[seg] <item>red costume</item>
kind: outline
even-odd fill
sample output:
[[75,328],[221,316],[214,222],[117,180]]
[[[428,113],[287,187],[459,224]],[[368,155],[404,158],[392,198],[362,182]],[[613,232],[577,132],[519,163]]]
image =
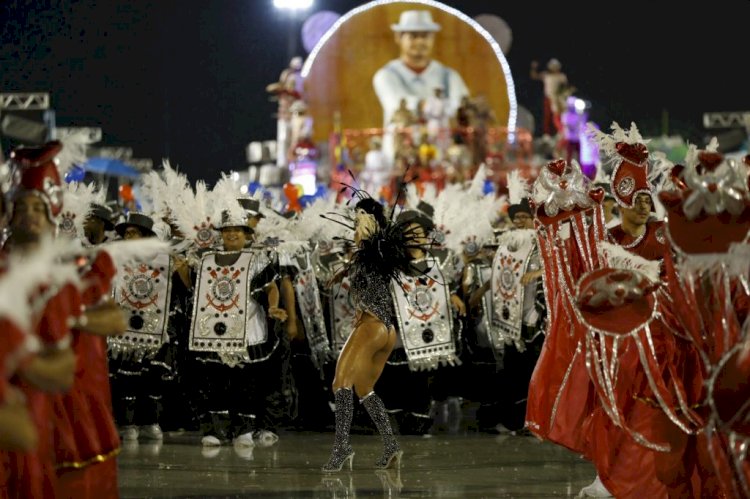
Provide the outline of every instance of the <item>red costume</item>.
[[[114,422],[107,364],[107,345],[104,337],[73,330],[73,347],[77,360],[74,385],[67,394],[53,396],[54,446],[58,480],[57,498],[109,498],[118,497],[116,456],[120,448],[120,440]],[[109,255],[101,250],[92,262],[81,259],[84,265],[82,279],[85,287],[82,293],[84,307],[95,305],[110,295],[110,283],[115,274],[115,266]]]
[[[38,438],[37,448],[30,452],[7,452],[9,476],[7,491],[10,497],[29,498],[34,499],[55,497],[55,476],[50,407],[52,396],[42,391],[17,376],[14,381],[26,397],[28,407],[37,430]],[[47,274],[48,281],[31,296],[31,310],[37,311],[33,318],[33,329],[42,345],[41,351],[51,351],[67,347],[71,340],[68,324],[69,319],[81,315],[81,297],[76,286],[74,273],[63,271],[63,266],[55,267],[51,261],[45,263],[52,269]],[[55,159],[64,146],[59,142],[52,142],[40,147],[15,149],[11,154],[11,162],[21,171],[18,185],[13,194],[15,198],[29,194],[39,197],[45,204],[49,221],[54,224],[62,209],[61,182]]]
[[560,160],[547,164],[537,180],[535,199],[542,202],[537,209],[536,223],[540,253],[544,269],[544,285],[548,316],[546,338],[530,383],[526,419],[527,427],[537,435],[580,453],[585,452],[585,435],[582,424],[592,411],[596,402],[586,367],[584,345],[585,331],[574,312],[574,288],[579,277],[599,266],[597,243],[605,238],[601,201],[605,192],[600,189],[589,192],[579,167]]
[[[650,293],[642,288],[634,294],[645,294],[643,298],[624,303],[609,313],[593,309],[581,311],[587,323],[598,323],[589,333],[590,372],[601,401],[586,424],[589,439],[586,456],[594,462],[602,482],[617,497],[689,497],[703,489],[704,483],[699,480],[694,442],[700,419],[694,410],[701,397],[703,375],[698,352],[683,335],[672,313],[671,300],[666,287],[658,288],[659,275],[654,271]],[[612,175],[611,190],[618,204],[624,208],[634,209],[638,194],[652,194],[647,176],[648,152],[635,128],[609,145],[617,162]],[[668,252],[663,222],[647,222],[642,236],[632,237],[620,225],[610,230],[610,240],[629,252],[646,260],[635,263],[635,270],[648,268],[646,261],[660,261]],[[635,285],[599,281],[602,291]]]
[[[35,451],[26,453],[8,452],[11,478],[9,486],[10,497],[41,499],[55,497],[55,474],[53,454],[52,429],[50,424],[52,395],[39,390],[23,380],[16,378],[15,383],[22,391],[26,397],[29,409],[38,432],[38,445]],[[67,325],[69,318],[79,315],[81,308],[80,297],[74,285],[68,284],[62,287],[47,303],[36,327],[37,334],[42,343],[42,349],[54,349],[70,341],[70,335]]]
[[678,166],[672,170],[675,188],[659,194],[668,214],[667,234],[678,256],[665,259],[665,269],[679,325],[700,351],[707,380],[701,412],[703,431],[697,443],[696,453],[712,473],[713,498],[723,493],[728,498],[750,498],[750,464],[745,453],[750,441],[748,405],[750,398],[750,358],[748,354],[747,320],[750,300],[747,278],[750,273],[750,246],[746,243],[750,230],[750,202],[747,165],[732,165],[716,152],[690,150],[688,154],[686,167]]
[[[38,341],[32,336],[20,329],[14,322],[4,317],[0,320],[0,330],[2,334],[2,340],[0,344],[0,405],[5,405],[10,385],[9,379],[21,365],[30,359],[38,348]],[[9,453],[0,450],[0,499],[11,497],[8,488],[10,481],[10,468]],[[13,311],[14,314],[21,311]]]

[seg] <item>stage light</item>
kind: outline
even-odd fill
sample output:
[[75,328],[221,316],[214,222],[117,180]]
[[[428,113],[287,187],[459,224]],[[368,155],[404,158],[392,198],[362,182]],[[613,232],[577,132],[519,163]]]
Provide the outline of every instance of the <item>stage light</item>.
[[574,105],[576,110],[579,114],[583,112],[586,108],[586,103],[585,101],[580,99],[576,99]]
[[313,4],[313,0],[274,0],[274,6],[279,9],[297,10],[301,10],[310,8]]

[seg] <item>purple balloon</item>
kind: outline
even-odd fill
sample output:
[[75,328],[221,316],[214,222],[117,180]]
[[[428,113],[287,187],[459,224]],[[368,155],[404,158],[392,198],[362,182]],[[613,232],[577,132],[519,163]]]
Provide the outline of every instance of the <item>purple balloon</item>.
[[305,20],[301,29],[301,37],[303,45],[306,51],[310,53],[324,35],[335,23],[341,16],[335,12],[329,11],[321,11],[312,15]]

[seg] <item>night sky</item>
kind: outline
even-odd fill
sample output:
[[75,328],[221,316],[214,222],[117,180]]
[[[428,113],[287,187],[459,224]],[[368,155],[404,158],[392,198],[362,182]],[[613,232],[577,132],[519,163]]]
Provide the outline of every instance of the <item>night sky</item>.
[[[264,86],[275,80],[288,61],[287,43],[292,23],[289,17],[273,9],[272,0],[231,0],[37,1],[3,0],[0,4],[0,91],[50,91],[59,126],[101,125],[105,131],[102,145],[126,145],[134,148],[136,157],[169,158],[192,178],[215,179],[218,171],[244,168],[247,142],[275,138],[274,103],[269,102]],[[669,113],[670,130],[698,142],[708,133],[700,125],[703,111],[750,110],[750,86],[748,80],[750,0],[701,3],[700,8],[674,3],[679,9],[672,12],[655,12],[667,2],[593,2],[590,10],[568,8],[573,2],[551,6],[547,2],[485,0],[444,2],[473,16],[483,13],[499,14],[513,29],[513,46],[507,55],[514,78],[519,102],[540,118],[542,85],[529,79],[529,61],[537,58],[542,66],[551,57],[558,58],[579,96],[593,102],[592,118],[600,123],[636,121],[645,135],[661,132],[663,110]],[[342,14],[363,2],[339,0],[316,0],[312,11],[332,10]],[[299,34],[301,21],[293,29]]]

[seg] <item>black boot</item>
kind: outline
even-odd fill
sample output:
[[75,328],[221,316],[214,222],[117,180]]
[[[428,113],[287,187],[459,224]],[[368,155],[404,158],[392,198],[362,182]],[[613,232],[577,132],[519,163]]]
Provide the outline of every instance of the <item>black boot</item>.
[[352,469],[354,453],[350,443],[350,431],[353,414],[353,396],[351,388],[341,388],[335,392],[335,438],[333,447],[329,461],[321,468],[324,473],[340,472],[344,464],[348,462],[350,471]]
[[371,392],[360,400],[375,424],[383,440],[384,448],[383,456],[376,462],[376,467],[380,469],[386,469],[393,465],[398,469],[403,453],[393,433],[388,414],[382,401],[374,392]]

